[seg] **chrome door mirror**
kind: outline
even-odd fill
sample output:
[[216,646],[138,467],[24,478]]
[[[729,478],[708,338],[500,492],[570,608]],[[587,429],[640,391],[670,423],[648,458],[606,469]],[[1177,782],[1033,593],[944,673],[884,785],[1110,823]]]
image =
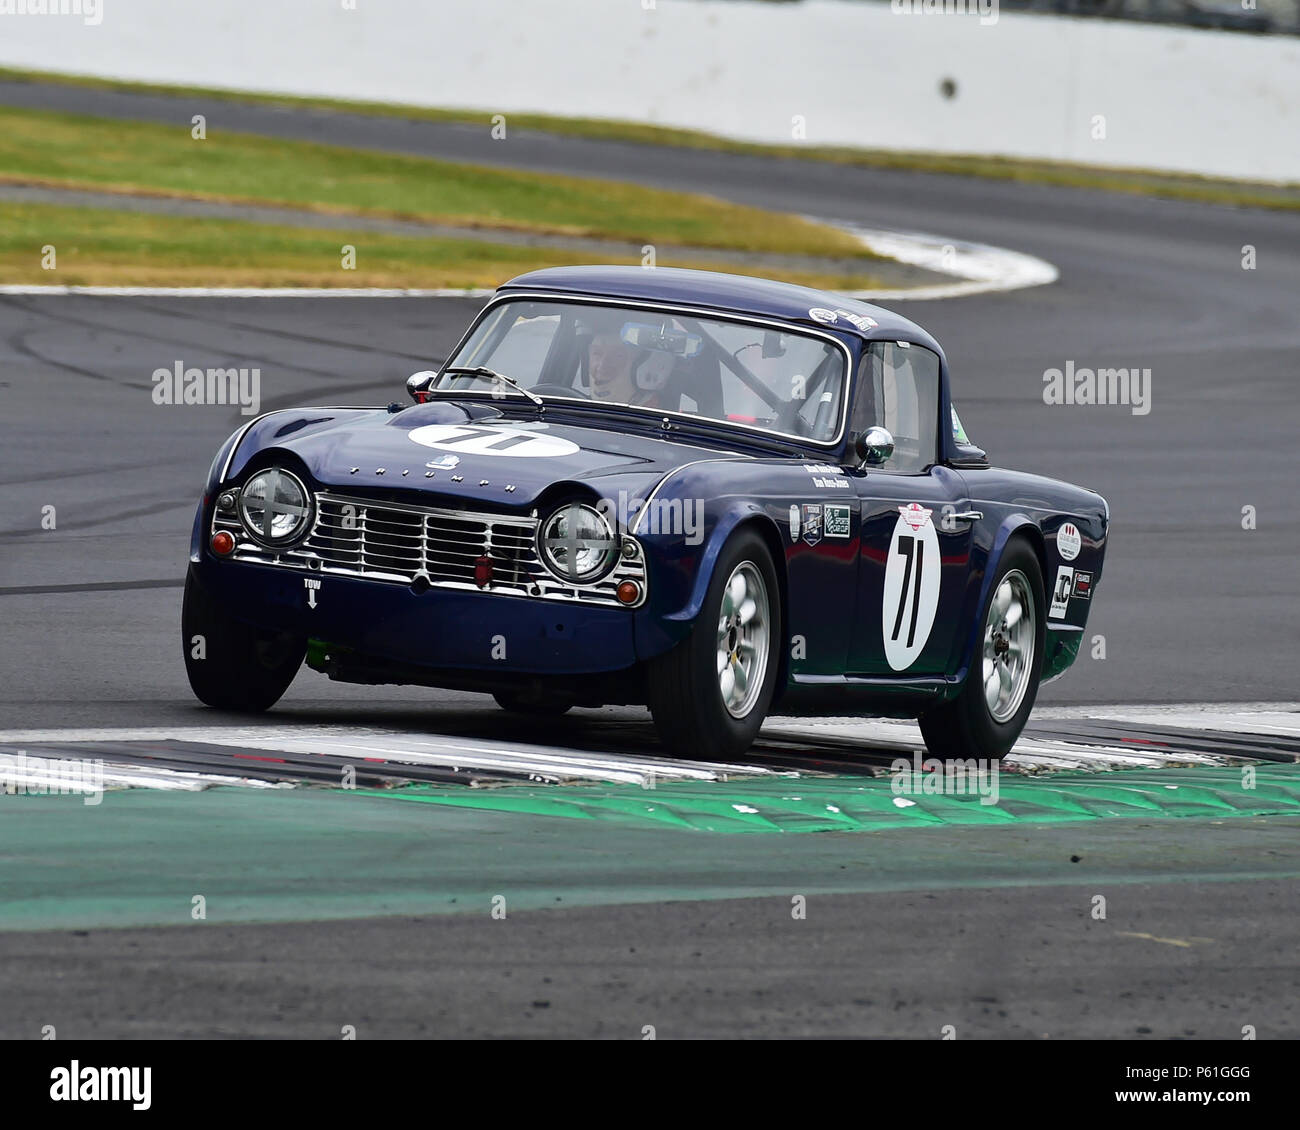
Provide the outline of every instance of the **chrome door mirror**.
[[417,403],[424,403],[428,398],[428,394],[437,377],[437,372],[429,370],[413,373],[406,381],[407,390],[412,399]]
[[888,460],[894,452],[894,439],[888,430],[879,426],[873,426],[864,433],[859,435],[855,442],[855,452],[861,464],[865,466],[879,466]]

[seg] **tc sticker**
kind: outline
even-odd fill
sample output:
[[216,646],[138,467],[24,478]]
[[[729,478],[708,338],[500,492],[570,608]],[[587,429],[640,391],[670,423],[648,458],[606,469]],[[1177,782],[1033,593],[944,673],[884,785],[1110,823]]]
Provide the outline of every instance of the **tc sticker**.
[[1069,602],[1073,594],[1074,578],[1074,569],[1067,566],[1059,566],[1052,593],[1052,598],[1048,619],[1064,619]]
[[899,508],[900,515],[895,525],[887,560],[882,608],[882,628],[885,656],[892,670],[903,671],[910,667],[923,651],[936,616],[940,586],[940,555],[937,535],[930,517],[931,511],[916,504]]
[[427,447],[454,452],[461,455],[528,457],[554,457],[571,455],[579,451],[578,445],[566,439],[504,426],[489,426],[433,424],[412,429],[408,434],[412,441]]
[[1072,594],[1075,599],[1089,599],[1092,585],[1092,572],[1076,571],[1073,579]]
[[1077,558],[1080,552],[1082,543],[1080,533],[1075,525],[1067,522],[1060,529],[1057,535],[1057,548],[1062,560],[1071,561]]
[[824,530],[826,538],[841,539],[849,539],[851,532],[851,509],[848,505],[826,504],[824,508]]

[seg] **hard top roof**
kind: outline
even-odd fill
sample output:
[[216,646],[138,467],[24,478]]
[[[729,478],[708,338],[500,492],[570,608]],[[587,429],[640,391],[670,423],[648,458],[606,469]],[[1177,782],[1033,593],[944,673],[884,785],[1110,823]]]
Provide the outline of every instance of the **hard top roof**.
[[[892,311],[841,295],[792,284],[739,275],[675,268],[645,268],[634,266],[599,265],[548,268],[521,275],[500,286],[498,294],[504,296],[514,291],[544,291],[577,296],[683,305],[802,323],[863,338],[910,340],[942,352],[936,341],[921,327]],[[811,314],[812,309],[821,312],[818,318]]]

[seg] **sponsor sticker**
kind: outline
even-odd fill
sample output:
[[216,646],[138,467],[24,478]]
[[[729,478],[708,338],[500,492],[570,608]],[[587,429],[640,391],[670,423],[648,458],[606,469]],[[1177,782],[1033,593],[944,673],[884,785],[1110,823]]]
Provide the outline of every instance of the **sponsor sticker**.
[[849,480],[845,478],[837,478],[813,476],[813,485],[820,489],[848,489],[851,485]]
[[835,313],[844,318],[861,331],[866,331],[877,326],[878,322],[874,319],[868,316],[860,315],[837,308]]
[[803,504],[801,511],[801,521],[802,539],[808,546],[816,546],[823,538],[823,504]]
[[1073,594],[1074,574],[1073,568],[1059,565],[1052,592],[1051,603],[1048,619],[1064,619],[1069,602]]
[[835,311],[823,308],[810,308],[809,313],[810,318],[822,324],[835,324],[838,320],[838,316]]
[[1085,600],[1090,598],[1090,594],[1092,581],[1092,572],[1076,571],[1074,575],[1072,595],[1076,598]]
[[823,513],[825,537],[830,538],[849,539],[851,532],[851,509],[848,505],[832,504],[825,504]]
[[1081,549],[1082,541],[1080,533],[1075,525],[1067,522],[1060,529],[1057,536],[1057,548],[1062,560],[1071,561],[1078,557]]
[[898,507],[902,519],[912,530],[917,531],[930,524],[931,509],[923,508],[919,504],[914,503]]
[[804,464],[803,469],[808,473],[814,475],[839,475],[841,472],[841,468],[837,466],[826,464]]

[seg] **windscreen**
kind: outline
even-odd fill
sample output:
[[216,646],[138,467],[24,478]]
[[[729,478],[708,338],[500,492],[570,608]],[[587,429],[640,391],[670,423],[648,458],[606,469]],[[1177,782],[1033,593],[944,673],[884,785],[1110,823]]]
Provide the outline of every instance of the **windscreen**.
[[823,442],[832,441],[840,434],[845,393],[845,355],[842,348],[827,339],[749,322],[621,306],[528,299],[507,300],[491,309],[443,370],[437,389],[488,392],[495,396],[519,396],[509,383],[492,377],[497,373],[539,396],[637,408],[706,418],[713,421]]

